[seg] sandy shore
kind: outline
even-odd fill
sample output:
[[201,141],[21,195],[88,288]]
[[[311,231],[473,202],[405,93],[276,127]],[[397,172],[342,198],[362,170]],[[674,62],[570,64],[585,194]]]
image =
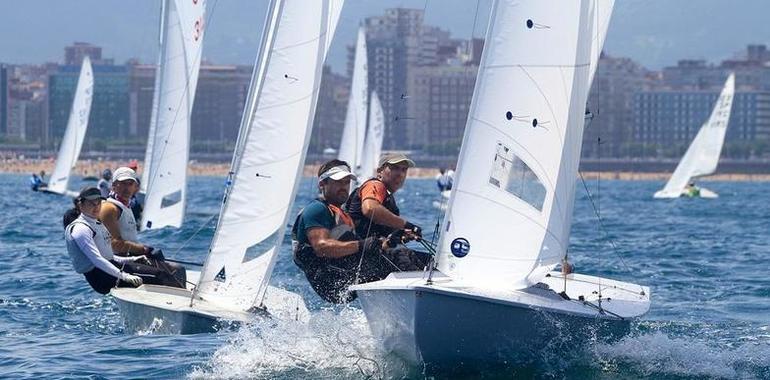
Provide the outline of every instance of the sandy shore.
[[[0,160],[0,173],[6,173],[29,174],[44,171],[49,174],[54,170],[54,160],[12,159]],[[584,179],[596,180],[599,176],[603,179],[632,180],[650,180],[663,181],[668,179],[671,173],[614,172],[583,172]],[[80,175],[86,175],[99,176],[103,169],[108,168],[115,169],[120,166],[127,165],[127,162],[111,161],[82,160],[77,163],[74,172]],[[230,168],[230,163],[213,163],[191,162],[188,167],[189,173],[195,176],[225,176]],[[755,174],[719,173],[702,179],[706,181],[770,181],[770,174]],[[438,173],[438,168],[414,168],[409,170],[409,178],[434,178]],[[315,176],[319,165],[306,165],[304,169],[304,176]],[[142,164],[139,164],[141,172]]]

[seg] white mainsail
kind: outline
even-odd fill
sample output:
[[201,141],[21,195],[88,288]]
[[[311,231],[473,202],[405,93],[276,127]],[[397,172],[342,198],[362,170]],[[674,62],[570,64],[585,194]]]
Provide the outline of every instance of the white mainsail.
[[189,153],[190,119],[198,80],[204,30],[206,1],[166,0],[161,28],[162,45],[160,63],[156,76],[156,90],[157,104],[153,103],[153,118],[148,139],[148,149],[150,158],[144,165],[143,185],[147,188],[141,230],[169,226],[180,227],[183,221],[186,197],[187,164]]
[[680,196],[692,178],[713,174],[716,170],[723,145],[730,116],[734,95],[734,74],[731,73],[726,82],[707,122],[703,124],[699,131],[669,180],[663,189],[655,194],[655,198],[675,198]]
[[363,150],[367,126],[366,125],[368,98],[368,77],[366,37],[364,27],[359,27],[354,62],[350,94],[344,127],[337,157],[341,160],[346,161],[357,174],[361,174],[360,169],[363,159]]
[[66,193],[70,174],[78,159],[87,129],[92,101],[94,81],[90,59],[87,55],[83,60],[67,125],[56,160],[56,165],[48,184],[47,191],[62,194]]
[[384,133],[384,112],[377,93],[373,91],[370,96],[369,113],[369,122],[363,149],[362,152],[362,160],[358,174],[361,175],[360,182],[374,175],[381,155]]
[[157,125],[157,120],[160,95],[161,75],[161,66],[164,61],[163,56],[165,35],[166,1],[161,1],[158,48],[159,53],[156,64],[156,71],[154,83],[150,123],[148,130],[148,136],[143,165],[140,186],[140,193],[146,194],[147,190],[147,185],[149,181],[152,164],[154,138]]
[[595,0],[561,2],[553,0],[525,2],[501,0],[494,5],[458,164],[458,169],[439,244],[438,269],[456,280],[478,285],[524,288],[537,282],[563,258],[568,246],[584,123],[584,110],[590,86],[591,71],[597,67],[590,62],[602,48],[592,46],[597,4]]
[[285,230],[301,173],[310,136],[321,77],[323,63],[342,4],[341,0],[308,1],[296,0],[273,0],[263,37],[240,130],[221,214],[208,256],[204,265],[194,299],[202,298],[243,310],[247,310],[261,304]]

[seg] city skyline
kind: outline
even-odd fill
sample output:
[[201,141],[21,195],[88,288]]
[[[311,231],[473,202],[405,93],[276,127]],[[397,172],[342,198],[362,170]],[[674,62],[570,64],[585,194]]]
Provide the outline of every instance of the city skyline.
[[[658,69],[675,64],[678,59],[702,59],[714,63],[734,57],[742,52],[740,47],[750,44],[767,44],[770,40],[770,26],[763,19],[770,11],[770,3],[760,0],[743,0],[739,6],[725,0],[705,0],[697,2],[683,2],[624,0],[616,3],[604,51],[612,55],[628,57],[651,69]],[[104,56],[121,63],[133,57],[145,63],[154,63],[157,52],[159,2],[120,2],[113,0],[88,0],[64,3],[47,0],[30,0],[22,2],[5,2],[0,7],[0,62],[16,64],[34,64],[48,62],[60,62],[62,47],[77,41],[87,42],[104,47]],[[381,14],[386,8],[401,7],[425,10],[425,23],[451,31],[453,39],[483,38],[491,0],[468,1],[446,0],[439,7],[435,1],[409,0],[347,1],[333,42],[329,63],[335,72],[345,73],[347,46],[352,45],[356,28],[365,18]],[[245,0],[208,0],[208,24],[203,59],[219,64],[253,64],[264,18],[265,3]],[[709,22],[715,14],[733,21],[728,28],[721,23]]]

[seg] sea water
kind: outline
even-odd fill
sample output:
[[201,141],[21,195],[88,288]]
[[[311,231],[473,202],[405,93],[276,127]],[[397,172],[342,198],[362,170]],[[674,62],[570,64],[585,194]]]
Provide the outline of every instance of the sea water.
[[[586,184],[592,198],[579,182],[569,256],[577,271],[651,286],[652,308],[625,339],[611,344],[589,343],[585,347],[542,352],[542,360],[522,366],[512,365],[482,375],[487,377],[592,378],[770,378],[770,196],[767,183],[737,182],[703,182],[721,195],[718,199],[653,200],[651,195],[664,184],[656,182],[591,181]],[[426,373],[381,350],[358,304],[331,307],[315,295],[301,273],[292,263],[286,238],[271,284],[301,293],[312,312],[310,323],[262,321],[232,331],[186,336],[155,335],[151,331],[126,333],[114,300],[92,292],[82,276],[73,272],[63,241],[62,214],[71,204],[69,198],[30,192],[22,175],[0,175],[0,376],[12,378],[88,377],[98,378],[421,378]],[[149,244],[162,249],[167,257],[202,263],[212,237],[226,180],[218,177],[193,177],[190,182],[186,221],[183,228],[149,231],[140,237]],[[397,197],[402,214],[431,232],[441,214],[432,204],[440,198],[432,180],[409,179]],[[303,179],[294,211],[317,195],[314,179]],[[70,185],[73,190],[84,184],[79,181]],[[504,244],[516,245],[515,236]]]

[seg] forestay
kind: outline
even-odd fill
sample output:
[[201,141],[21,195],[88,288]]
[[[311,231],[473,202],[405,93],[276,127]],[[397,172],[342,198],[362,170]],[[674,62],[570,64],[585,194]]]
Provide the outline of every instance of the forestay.
[[150,123],[148,130],[148,136],[144,159],[143,163],[144,167],[141,174],[140,193],[146,193],[151,171],[154,139],[156,129],[160,94],[161,72],[161,67],[164,61],[164,42],[166,34],[165,30],[166,6],[166,1],[161,1],[161,6],[159,30],[158,50],[159,52],[156,65],[156,73],[154,83],[152,103]]
[[87,55],[83,60],[67,125],[56,160],[56,165],[48,184],[47,191],[62,194],[66,193],[71,171],[74,167],[79,156],[87,129],[92,101],[94,81],[90,59]]
[[329,1],[273,0],[267,21],[242,122],[222,210],[210,251],[203,268],[194,299],[201,298],[244,310],[261,304],[289,215],[302,169],[312,126],[324,58],[342,5],[342,0]]
[[206,0],[191,1],[187,0],[167,0],[164,7],[161,57],[156,79],[156,90],[157,104],[150,130],[155,133],[149,137],[148,148],[151,152],[149,165],[145,164],[146,177],[146,198],[141,226],[142,230],[167,226],[180,227],[183,221],[186,198],[187,165],[189,154],[190,121],[198,78],[201,56],[205,17]]
[[369,119],[362,157],[361,169],[358,174],[362,177],[358,180],[361,182],[367,178],[373,176],[378,165],[382,150],[382,146],[384,134],[384,112],[378,96],[376,92],[372,91],[370,98],[369,111]]
[[730,74],[716,102],[709,119],[702,126],[669,180],[663,190],[654,195],[661,198],[679,197],[692,178],[713,174],[716,170],[721,152],[731,112],[734,95],[734,74]]
[[368,98],[368,78],[366,37],[363,26],[359,27],[355,54],[350,96],[348,102],[346,117],[338,154],[339,159],[347,162],[357,174],[363,174],[360,170],[363,159],[363,152],[366,130],[366,125]]
[[458,164],[458,169],[439,247],[438,269],[455,279],[476,285],[523,288],[537,282],[564,257],[568,245],[584,122],[584,112],[593,66],[591,60],[602,47],[592,48],[591,40],[600,40],[594,36],[596,1],[527,1],[499,0],[494,5]]

